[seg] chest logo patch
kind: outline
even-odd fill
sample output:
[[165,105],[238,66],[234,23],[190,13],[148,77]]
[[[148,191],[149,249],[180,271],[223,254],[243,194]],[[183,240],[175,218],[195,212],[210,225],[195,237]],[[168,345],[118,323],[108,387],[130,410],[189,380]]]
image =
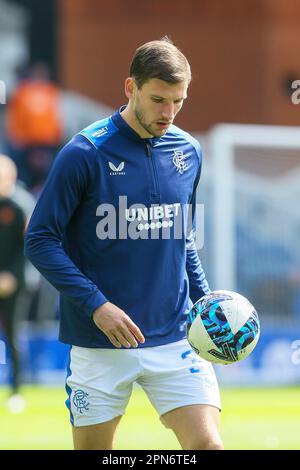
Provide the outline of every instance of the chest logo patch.
[[186,161],[187,157],[187,155],[184,155],[182,151],[176,150],[175,149],[174,154],[172,157],[172,161],[176,168],[179,174],[183,174],[188,168],[188,165]]
[[109,174],[112,175],[125,175],[125,172],[123,172],[125,166],[125,162],[121,162],[119,166],[116,167],[112,162],[108,162],[109,166],[109,168],[113,171]]

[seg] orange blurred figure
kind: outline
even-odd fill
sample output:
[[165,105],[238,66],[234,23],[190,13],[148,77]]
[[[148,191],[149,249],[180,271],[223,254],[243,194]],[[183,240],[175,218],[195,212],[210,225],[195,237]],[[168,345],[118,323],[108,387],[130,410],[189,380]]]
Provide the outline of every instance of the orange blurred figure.
[[6,120],[6,133],[11,143],[18,147],[28,147],[38,145],[46,145],[55,146],[60,143],[62,136],[62,126],[58,112],[59,104],[59,89],[54,84],[40,81],[30,81],[23,81],[13,95],[8,105]]
[[8,147],[6,151],[13,159],[17,165],[19,177],[33,193],[39,193],[47,176],[63,137],[63,125],[60,113],[60,88],[50,80],[50,70],[46,63],[36,63],[29,70],[27,77],[22,79],[11,96],[6,108],[5,125],[5,130]]

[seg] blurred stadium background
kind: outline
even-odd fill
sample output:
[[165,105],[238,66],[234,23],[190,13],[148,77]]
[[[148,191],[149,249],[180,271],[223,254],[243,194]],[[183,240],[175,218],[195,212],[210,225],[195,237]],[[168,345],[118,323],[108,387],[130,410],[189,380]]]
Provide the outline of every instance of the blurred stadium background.
[[[240,364],[216,368],[223,397],[223,438],[227,448],[273,448],[300,449],[300,433],[300,213],[299,209],[300,183],[300,106],[292,102],[292,83],[300,77],[300,53],[299,36],[300,4],[295,0],[283,4],[278,0],[229,0],[225,2],[215,0],[158,2],[83,0],[0,0],[0,78],[6,89],[6,104],[0,104],[0,151],[9,154],[5,129],[6,113],[22,72],[34,63],[43,62],[51,69],[52,79],[59,87],[59,108],[63,129],[60,145],[90,122],[100,119],[125,102],[123,80],[127,76],[129,60],[138,44],[168,34],[185,53],[191,62],[194,77],[188,101],[178,118],[177,124],[192,132],[203,145],[204,163],[197,201],[205,205],[205,238],[200,254],[211,287],[236,290],[250,299],[259,313],[262,329],[260,342],[252,355]],[[23,413],[14,416],[5,407],[10,376],[9,355],[6,364],[0,364],[0,416],[1,420],[0,449],[71,448],[71,436],[64,407],[64,379],[68,347],[57,342],[57,293],[28,263],[26,267],[26,285],[18,303],[18,336],[22,367],[22,379],[27,406]],[[178,445],[172,435],[161,426],[140,390],[136,389],[127,416],[121,424],[117,448],[177,449]],[[42,186],[23,187],[25,182],[19,181],[22,201],[29,216]],[[134,432],[140,425],[141,413],[145,429],[142,436]],[[128,429],[136,437],[128,438]]]

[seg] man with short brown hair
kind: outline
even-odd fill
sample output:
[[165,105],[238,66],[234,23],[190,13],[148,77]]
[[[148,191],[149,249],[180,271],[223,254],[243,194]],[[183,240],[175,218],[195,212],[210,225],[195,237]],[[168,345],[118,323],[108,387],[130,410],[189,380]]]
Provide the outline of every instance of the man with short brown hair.
[[[142,45],[135,53],[125,87],[128,104],[108,118],[94,123],[79,133],[66,145],[57,158],[27,230],[26,252],[31,261],[61,293],[61,315],[60,340],[71,345],[70,360],[66,385],[75,449],[111,449],[117,426],[127,406],[134,381],[142,386],[166,426],[174,431],[183,449],[223,449],[218,429],[220,404],[218,385],[211,364],[199,358],[187,342],[185,330],[186,315],[194,302],[210,291],[194,244],[196,192],[201,170],[202,157],[199,143],[191,136],[172,124],[183,104],[191,78],[190,67],[185,57],[167,38]],[[192,230],[188,230],[188,205],[192,205],[193,219]]]

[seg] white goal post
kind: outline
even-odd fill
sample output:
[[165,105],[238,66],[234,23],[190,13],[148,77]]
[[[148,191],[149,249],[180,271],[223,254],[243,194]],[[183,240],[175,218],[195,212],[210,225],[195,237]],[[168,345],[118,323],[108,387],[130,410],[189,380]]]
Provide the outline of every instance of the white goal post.
[[249,149],[253,148],[268,149],[299,150],[299,166],[300,164],[300,128],[296,127],[273,126],[259,125],[221,124],[212,129],[208,136],[208,146],[210,157],[210,177],[214,179],[212,185],[213,204],[212,219],[213,277],[215,288],[235,290],[237,284],[235,238],[235,179],[236,171],[234,158],[236,147]]

